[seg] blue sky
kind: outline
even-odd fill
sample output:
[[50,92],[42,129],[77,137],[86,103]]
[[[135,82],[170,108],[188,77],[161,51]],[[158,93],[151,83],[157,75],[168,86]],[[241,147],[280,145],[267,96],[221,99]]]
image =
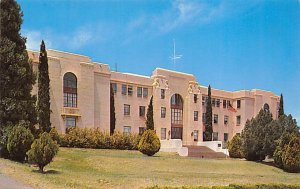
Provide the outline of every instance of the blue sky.
[[[161,67],[194,74],[201,85],[211,84],[213,88],[228,90],[252,89],[256,88],[272,91],[278,94],[283,93],[285,100],[285,111],[292,114],[300,122],[300,0],[269,0],[265,1],[255,0],[234,1],[230,0],[223,1],[213,0],[208,1],[202,0],[195,1],[139,0],[126,1],[116,0],[107,1],[101,0],[50,0],[18,0],[24,13],[24,22],[22,26],[22,35],[27,36],[27,48],[38,51],[41,38],[45,40],[47,48],[87,55],[94,61],[108,63],[113,71],[116,63],[119,71],[146,75],[150,75],[156,67]],[[173,39],[175,39],[177,53],[184,56],[174,65],[169,57],[173,54]]]

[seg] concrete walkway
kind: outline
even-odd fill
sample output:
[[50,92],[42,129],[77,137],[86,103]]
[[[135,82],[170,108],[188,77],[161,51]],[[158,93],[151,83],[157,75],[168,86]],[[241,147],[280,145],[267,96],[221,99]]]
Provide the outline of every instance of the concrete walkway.
[[[29,186],[11,177],[7,176],[0,172],[0,189],[36,189],[34,188]],[[0,171],[3,166],[3,165],[0,164]]]

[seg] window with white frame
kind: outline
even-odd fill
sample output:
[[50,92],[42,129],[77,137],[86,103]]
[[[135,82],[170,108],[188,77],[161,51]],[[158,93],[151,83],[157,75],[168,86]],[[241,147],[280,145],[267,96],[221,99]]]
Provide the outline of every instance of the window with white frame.
[[165,89],[161,89],[161,99],[165,99]]
[[127,95],[127,85],[123,84],[122,85],[122,95]]
[[142,97],[142,87],[137,87],[137,97]]
[[148,88],[143,88],[143,97],[146,98],[148,97]]
[[166,128],[161,128],[161,140],[165,140],[166,138]]
[[166,116],[166,107],[161,107],[161,118],[165,118]]
[[194,121],[198,121],[198,111],[194,111]]
[[126,104],[124,104],[124,115],[130,115],[130,105]]
[[140,117],[144,117],[145,115],[145,106],[139,106],[139,115]]
[[131,96],[132,96],[133,92],[133,86],[129,85],[128,86],[128,95]]
[[131,133],[131,126],[124,126],[123,131],[124,134],[128,134]]
[[241,116],[239,115],[237,116],[236,117],[236,125],[240,125],[241,123]]
[[218,141],[218,132],[213,132],[213,141]]
[[217,124],[218,122],[218,114],[214,114],[213,117],[214,115],[213,119],[214,117],[214,123]]
[[227,125],[228,124],[229,116],[225,115],[224,118],[224,125]]

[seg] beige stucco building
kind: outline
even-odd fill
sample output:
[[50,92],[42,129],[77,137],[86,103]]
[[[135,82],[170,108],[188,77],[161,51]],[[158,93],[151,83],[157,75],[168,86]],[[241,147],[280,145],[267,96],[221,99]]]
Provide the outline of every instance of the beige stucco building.
[[[124,132],[139,133],[143,132],[145,125],[147,107],[150,101],[151,96],[153,96],[154,117],[155,129],[161,140],[176,139],[181,139],[184,145],[193,145],[202,140],[202,134],[204,130],[205,101],[207,97],[207,87],[200,85],[197,80],[193,75],[159,68],[155,69],[150,77],[126,73],[116,72],[111,71],[108,65],[91,61],[90,57],[53,50],[48,50],[48,57],[50,84],[51,110],[52,110],[51,119],[52,126],[56,127],[61,133],[65,132],[66,128],[74,126],[82,128],[99,128],[109,132],[110,126],[110,84],[114,91],[116,119],[116,131]],[[277,114],[279,100],[278,96],[271,92],[260,90],[255,90],[225,91],[212,88],[213,120],[214,140],[225,141],[229,140],[237,133],[241,132],[247,119],[254,117],[266,102],[270,107],[273,117],[277,118]],[[28,51],[30,57],[34,62],[33,67],[37,72],[39,53],[34,51]],[[32,92],[37,93],[37,85]]]

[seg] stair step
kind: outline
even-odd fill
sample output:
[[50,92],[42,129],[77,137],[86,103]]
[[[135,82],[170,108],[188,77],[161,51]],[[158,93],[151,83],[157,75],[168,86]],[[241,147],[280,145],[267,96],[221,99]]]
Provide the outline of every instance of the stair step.
[[184,146],[188,148],[188,157],[206,158],[211,159],[217,159],[224,158],[228,157],[228,156],[221,152],[216,152],[205,146]]

